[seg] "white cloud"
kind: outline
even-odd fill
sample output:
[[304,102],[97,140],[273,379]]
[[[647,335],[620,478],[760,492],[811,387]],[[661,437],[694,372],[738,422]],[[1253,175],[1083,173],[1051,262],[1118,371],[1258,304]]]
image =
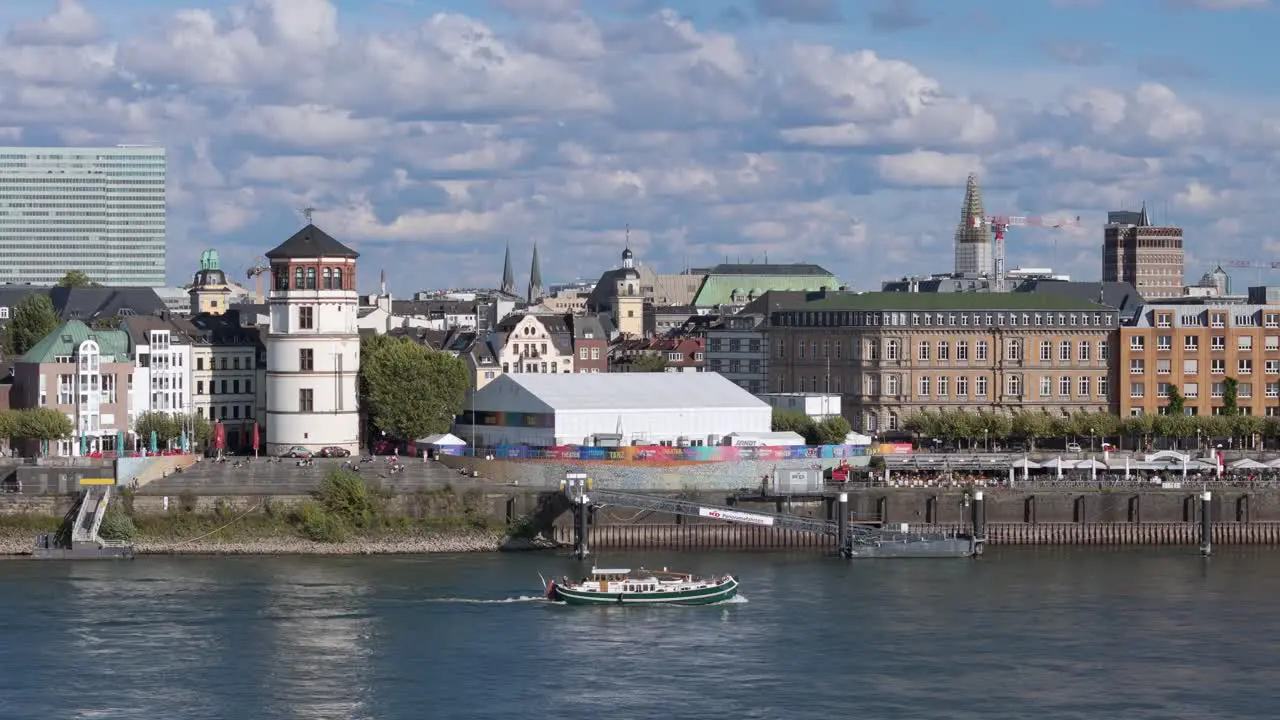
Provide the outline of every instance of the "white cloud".
[[[326,229],[359,247],[368,262],[386,266],[404,292],[439,283],[493,283],[502,246],[541,243],[544,274],[557,277],[589,276],[616,262],[626,225],[644,261],[671,269],[739,256],[822,263],[860,287],[874,287],[883,276],[943,269],[967,172],[982,171],[990,211],[1083,216],[1077,265],[1063,268],[1080,277],[1097,276],[1096,230],[1106,210],[1146,199],[1188,221],[1188,244],[1239,245],[1267,235],[1269,199],[1279,190],[1280,126],[1268,110],[1247,104],[1195,102],[1170,84],[1085,83],[1079,75],[993,76],[983,95],[968,95],[942,79],[963,69],[933,66],[854,45],[835,47],[794,40],[812,34],[784,25],[736,34],[663,9],[644,17],[595,15],[577,0],[499,0],[510,13],[493,22],[447,11],[390,24],[372,13],[354,28],[331,0],[240,0],[235,6],[195,0],[108,38],[90,11],[107,5],[62,1],[47,16],[12,25],[0,49],[0,138],[6,142],[163,143],[171,150],[170,216],[176,236],[218,245],[233,267],[259,254],[297,223],[297,208],[312,204]],[[1049,264],[1048,237],[1026,228],[1011,249],[1011,264]],[[191,269],[174,266],[175,280]]]
[[16,46],[25,45],[56,46],[78,46],[93,43],[102,37],[103,31],[100,22],[79,0],[58,0],[53,12],[43,18],[16,23],[10,29],[6,37],[7,44]]
[[982,160],[976,155],[968,154],[948,154],[924,150],[917,150],[910,153],[877,158],[877,169],[881,177],[889,183],[900,185],[926,187],[953,187],[965,184],[968,173],[975,172],[981,174],[983,170]]

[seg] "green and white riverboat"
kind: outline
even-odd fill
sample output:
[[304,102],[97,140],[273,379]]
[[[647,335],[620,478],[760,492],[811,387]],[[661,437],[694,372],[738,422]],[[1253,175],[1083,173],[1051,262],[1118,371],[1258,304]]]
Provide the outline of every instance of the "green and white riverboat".
[[572,605],[707,605],[725,601],[737,596],[739,582],[732,576],[700,577],[686,573],[663,571],[593,568],[590,575],[575,583],[566,578],[549,582],[546,588],[547,599]]

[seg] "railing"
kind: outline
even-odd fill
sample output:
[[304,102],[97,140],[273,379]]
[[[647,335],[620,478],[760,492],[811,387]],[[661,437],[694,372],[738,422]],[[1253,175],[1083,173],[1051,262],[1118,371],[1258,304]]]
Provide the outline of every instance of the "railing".
[[[920,489],[963,489],[974,488],[1022,490],[1045,489],[1104,491],[1115,489],[1148,490],[1173,489],[1205,489],[1275,490],[1280,489],[1280,479],[1258,480],[1244,480],[1207,478],[1189,475],[1184,481],[1180,476],[1164,480],[1135,479],[1123,480],[1022,479],[1018,477],[1012,484],[1006,479],[971,479],[944,480],[933,478],[921,480],[892,480],[885,482],[882,477],[864,481],[853,480],[843,483],[826,483],[828,493],[865,488]],[[1168,487],[1175,484],[1181,487]]]

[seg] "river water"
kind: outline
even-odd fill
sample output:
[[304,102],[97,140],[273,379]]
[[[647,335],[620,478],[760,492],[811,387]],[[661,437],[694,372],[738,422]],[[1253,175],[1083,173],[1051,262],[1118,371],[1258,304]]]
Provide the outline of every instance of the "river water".
[[992,550],[981,560],[844,561],[807,554],[609,555],[601,563],[740,574],[745,601],[701,608],[641,607],[572,608],[540,601],[538,575],[581,573],[572,559],[537,554],[344,558],[142,558],[128,563],[0,563],[0,720],[139,718],[149,720],[577,718],[957,719],[1218,720],[1280,718],[1280,556],[1263,550],[1225,551],[1205,562],[1191,548],[1172,551]]

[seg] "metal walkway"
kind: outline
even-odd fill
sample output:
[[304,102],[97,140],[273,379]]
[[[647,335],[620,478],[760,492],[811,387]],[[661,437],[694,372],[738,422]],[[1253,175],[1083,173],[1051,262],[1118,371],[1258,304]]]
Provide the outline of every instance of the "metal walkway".
[[974,508],[975,532],[967,537],[945,532],[910,532],[905,525],[897,530],[849,523],[847,494],[840,494],[836,509],[836,520],[830,520],[777,513],[746,511],[732,507],[706,504],[678,498],[593,488],[585,473],[568,474],[562,489],[574,507],[574,553],[580,558],[586,558],[591,509],[611,506],[770,527],[834,537],[840,554],[845,557],[969,557],[982,553],[982,494],[977,492]]

